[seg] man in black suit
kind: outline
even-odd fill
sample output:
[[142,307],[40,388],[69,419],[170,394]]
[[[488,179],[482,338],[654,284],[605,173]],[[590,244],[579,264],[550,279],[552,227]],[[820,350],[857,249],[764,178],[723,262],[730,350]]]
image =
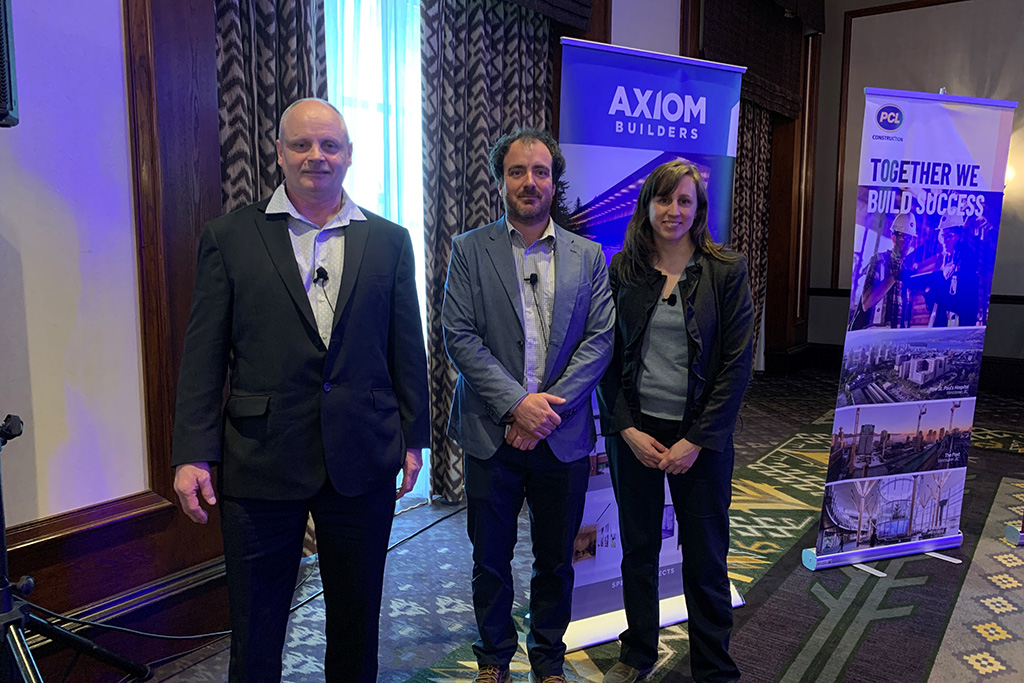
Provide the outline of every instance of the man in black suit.
[[[377,638],[384,565],[395,500],[413,488],[429,437],[425,355],[415,286],[413,250],[407,230],[357,207],[342,187],[353,149],[341,114],[325,101],[309,99],[296,102],[282,114],[276,151],[286,180],[271,197],[209,222],[200,239],[197,273],[179,380],[173,450],[176,490],[186,515],[200,524],[208,519],[199,497],[209,505],[217,503],[210,477],[211,464],[217,465],[232,631],[230,682],[280,681],[284,638],[308,514],[315,522],[327,617],[325,673],[328,681],[375,681],[377,670]],[[229,390],[222,417],[223,386],[230,370]],[[404,478],[396,493],[394,480],[401,469]]]

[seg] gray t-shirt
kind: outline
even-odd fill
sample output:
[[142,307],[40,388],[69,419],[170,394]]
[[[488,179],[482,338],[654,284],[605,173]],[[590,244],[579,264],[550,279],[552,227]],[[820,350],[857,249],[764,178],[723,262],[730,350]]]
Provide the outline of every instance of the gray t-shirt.
[[673,293],[675,305],[671,305],[665,300],[659,298],[656,308],[645,334],[641,349],[639,373],[637,383],[637,388],[642,413],[667,420],[679,420],[683,418],[688,384],[688,352],[684,305],[678,287]]

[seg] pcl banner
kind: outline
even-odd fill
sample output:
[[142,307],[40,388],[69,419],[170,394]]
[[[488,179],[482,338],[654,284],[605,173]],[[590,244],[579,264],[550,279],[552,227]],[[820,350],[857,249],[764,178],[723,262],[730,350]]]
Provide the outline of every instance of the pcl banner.
[[1016,103],[868,88],[861,146],[850,309],[817,545],[803,552],[804,565],[813,569],[960,546],[962,539],[959,529],[979,372],[987,320],[1011,128]]
[[1024,514],[1022,514],[1022,522],[1015,524],[1006,524],[1006,540],[1015,545],[1021,546],[1024,545]]
[[[564,38],[560,109],[560,144],[568,165],[556,197],[555,220],[564,227],[602,243],[607,259],[621,249],[625,230],[644,180],[659,164],[682,158],[699,168],[709,188],[709,226],[716,239],[723,242],[729,235],[742,68],[703,61]],[[582,527],[576,540],[574,556],[575,582],[572,618],[565,640],[570,649],[615,639],[625,627],[620,568],[622,557],[618,515],[602,438],[591,458],[591,474]],[[662,625],[677,623],[687,618],[682,596],[681,557],[673,508],[667,494],[662,527],[663,541],[659,567]],[[743,601],[734,590],[734,605]]]

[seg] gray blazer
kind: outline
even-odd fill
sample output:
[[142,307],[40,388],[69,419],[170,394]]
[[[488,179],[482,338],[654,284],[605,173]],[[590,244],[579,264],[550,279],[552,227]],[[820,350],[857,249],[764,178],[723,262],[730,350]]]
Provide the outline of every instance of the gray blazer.
[[[469,456],[485,459],[491,457],[504,441],[504,418],[527,393],[523,385],[525,336],[519,286],[505,219],[454,237],[441,317],[446,351],[459,373],[447,433]],[[600,245],[555,225],[555,283],[554,305],[542,391],[564,398],[566,403],[555,408],[563,422],[545,441],[556,456],[565,463],[587,456],[593,448],[596,437],[591,397],[611,358],[614,316],[606,263]]]

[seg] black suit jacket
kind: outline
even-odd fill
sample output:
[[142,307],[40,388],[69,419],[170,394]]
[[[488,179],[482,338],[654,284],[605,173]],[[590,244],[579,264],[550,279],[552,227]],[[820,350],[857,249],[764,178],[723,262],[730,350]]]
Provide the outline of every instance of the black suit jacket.
[[[219,463],[221,491],[228,496],[277,500],[301,499],[315,494],[328,478],[340,493],[349,497],[365,493],[373,483],[396,478],[407,448],[425,447],[429,441],[426,365],[414,275],[414,259],[408,231],[364,210],[368,221],[353,221],[345,230],[344,265],[329,348],[321,340],[292,249],[285,216],[266,216],[267,199],[209,222],[201,235],[196,279],[179,380],[171,464],[204,462]],[[230,389],[223,404],[223,385],[230,368]]]
[[[677,288],[686,323],[686,339],[680,339],[688,348],[688,386],[680,389],[686,393],[686,406],[678,436],[706,450],[724,452],[732,449],[732,434],[752,370],[754,310],[744,257],[726,261],[707,256],[698,248]],[[640,369],[642,344],[667,277],[652,267],[647,267],[644,282],[626,285],[619,276],[623,257],[620,251],[612,258],[609,275],[617,315],[614,352],[608,369],[597,388],[603,435],[610,435],[639,424],[641,411],[636,385]]]

